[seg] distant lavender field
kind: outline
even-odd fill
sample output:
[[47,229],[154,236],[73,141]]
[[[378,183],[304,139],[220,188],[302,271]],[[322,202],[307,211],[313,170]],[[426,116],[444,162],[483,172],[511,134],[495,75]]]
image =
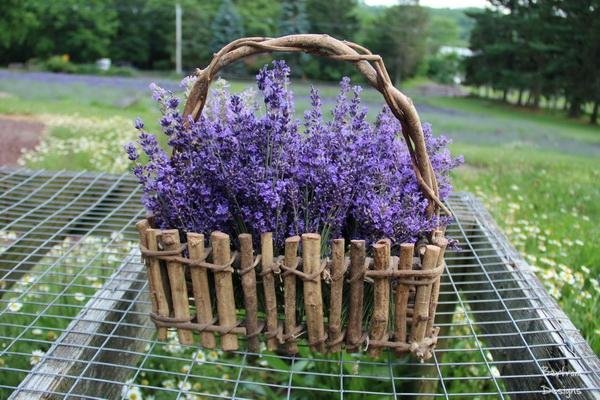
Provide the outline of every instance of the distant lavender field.
[[[155,79],[147,76],[141,77],[95,76],[97,75],[80,75],[61,73],[39,72],[25,72],[0,69],[0,80],[24,81],[28,83],[37,82],[48,84],[73,85],[84,85],[88,87],[133,90],[143,92],[148,92],[148,84]],[[176,90],[178,86],[177,82],[172,80],[159,80],[155,81],[165,88],[171,90]]]
[[[423,121],[431,122],[435,134],[443,133],[458,143],[481,145],[507,145],[517,148],[535,148],[539,150],[550,150],[568,154],[600,157],[600,144],[598,137],[573,135],[573,131],[550,124],[540,124],[535,120],[500,116],[483,109],[471,111],[453,107],[452,101],[440,106],[431,95],[417,89],[407,91],[413,98]],[[75,100],[81,106],[94,105],[110,109],[126,109],[131,106],[142,103],[142,109],[151,108],[149,84],[154,82],[171,91],[180,91],[179,81],[152,76],[128,77],[113,77],[41,72],[25,72],[0,69],[0,91],[15,95],[24,100],[48,101]],[[295,98],[297,115],[300,117],[309,104],[309,83],[293,79],[292,83]],[[369,116],[372,121],[384,102],[381,95],[369,87],[365,87],[361,95],[364,105],[369,108]],[[334,102],[338,89],[335,83],[315,83],[320,90],[324,106],[328,109]],[[238,90],[253,84],[249,81],[231,82],[232,90]]]

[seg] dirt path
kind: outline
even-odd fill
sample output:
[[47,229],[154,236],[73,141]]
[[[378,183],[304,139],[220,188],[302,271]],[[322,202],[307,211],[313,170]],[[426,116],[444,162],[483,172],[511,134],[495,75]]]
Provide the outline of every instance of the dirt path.
[[21,153],[22,149],[30,149],[36,147],[45,131],[45,125],[39,121],[31,117],[27,116],[0,115],[0,165],[16,166]]

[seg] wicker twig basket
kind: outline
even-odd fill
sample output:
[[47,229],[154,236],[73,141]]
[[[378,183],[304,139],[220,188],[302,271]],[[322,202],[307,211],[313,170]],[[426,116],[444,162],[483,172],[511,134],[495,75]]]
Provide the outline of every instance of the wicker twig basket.
[[[432,231],[425,243],[399,245],[399,256],[392,256],[391,242],[385,239],[376,242],[369,251],[364,240],[351,240],[347,257],[345,239],[332,240],[328,259],[320,259],[321,239],[315,232],[287,238],[283,255],[274,256],[272,233],[263,233],[260,238],[260,255],[255,256],[251,234],[241,234],[237,239],[238,249],[232,252],[230,237],[222,232],[211,232],[210,247],[206,247],[204,235],[190,232],[183,236],[175,229],[161,231],[152,227],[151,221],[144,220],[137,223],[141,250],[147,266],[152,305],[151,318],[157,327],[159,339],[166,339],[166,328],[176,328],[181,344],[193,344],[193,332],[199,333],[201,346],[208,348],[217,348],[217,336],[224,351],[239,349],[238,337],[245,338],[248,351],[258,351],[261,339],[265,339],[268,349],[294,354],[304,337],[312,350],[321,352],[354,351],[367,348],[371,355],[378,356],[384,347],[399,353],[410,352],[422,359],[429,358],[437,340],[437,331],[433,325],[447,241],[442,230]],[[273,38],[243,38],[230,43],[217,53],[206,69],[197,71],[197,78],[184,109],[184,117],[198,118],[206,101],[209,85],[219,69],[241,58],[258,53],[282,51],[305,52],[354,63],[370,84],[382,93],[391,110],[400,122],[420,188],[429,200],[427,215],[448,211],[438,197],[437,183],[426,149],[420,120],[410,99],[393,87],[381,58],[356,44],[337,40],[326,35],[305,34]]]

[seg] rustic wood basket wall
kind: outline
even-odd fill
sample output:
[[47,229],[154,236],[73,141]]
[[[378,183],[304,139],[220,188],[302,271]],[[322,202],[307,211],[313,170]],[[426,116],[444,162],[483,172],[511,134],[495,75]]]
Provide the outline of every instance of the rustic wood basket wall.
[[[311,349],[320,352],[355,351],[366,348],[371,355],[378,356],[384,347],[400,353],[411,352],[421,359],[429,358],[437,339],[437,330],[433,326],[441,273],[444,268],[444,253],[447,243],[442,230],[431,232],[425,243],[399,245],[398,256],[392,256],[391,242],[384,238],[367,249],[365,240],[352,240],[346,256],[347,243],[342,239],[332,240],[329,259],[320,259],[321,237],[313,233],[287,238],[283,255],[274,257],[272,233],[263,233],[260,238],[260,254],[255,256],[251,235],[243,234],[236,238],[237,251],[232,252],[231,237],[221,232],[212,232],[208,248],[203,234],[189,233],[180,237],[179,230],[155,230],[146,219],[138,223],[141,249],[146,263],[153,310],[151,316],[157,327],[159,338],[166,339],[166,328],[176,328],[181,344],[193,344],[193,332],[199,333],[202,346],[215,349],[219,337],[222,350],[230,351],[239,349],[238,337],[245,337],[247,350],[258,351],[261,340],[265,340],[269,350],[297,353],[299,342],[305,338]],[[429,200],[427,215],[450,213],[439,199],[436,178],[427,153],[420,119],[410,99],[393,87],[381,58],[356,44],[337,40],[326,35],[303,34],[273,38],[243,38],[229,44],[219,51],[205,69],[199,70],[184,109],[184,117],[198,118],[204,106],[210,83],[220,69],[241,58],[260,53],[284,51],[309,53],[354,63],[370,84],[382,93],[391,110],[400,122],[417,181],[423,193]],[[367,309],[365,300],[372,300],[372,308]]]

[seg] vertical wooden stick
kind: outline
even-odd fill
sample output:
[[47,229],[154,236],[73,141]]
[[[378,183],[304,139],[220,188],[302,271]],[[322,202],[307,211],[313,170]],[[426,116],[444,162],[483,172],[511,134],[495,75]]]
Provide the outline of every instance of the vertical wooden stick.
[[[395,342],[407,342],[407,311],[409,295],[409,291],[410,289],[408,285],[400,284],[396,288],[395,309]],[[414,246],[412,243],[402,243],[400,249],[399,270],[411,270],[413,262]]]
[[[219,322],[219,326],[230,327],[236,324],[236,311],[233,290],[232,276],[231,272],[225,271],[215,272],[215,283],[217,302],[217,307]],[[222,232],[216,231],[211,233],[211,239],[213,255],[213,263],[217,265],[224,265],[228,263],[231,257],[230,248],[230,239],[228,235]],[[221,336],[221,346],[224,351],[232,351],[238,349],[238,339],[236,334],[228,333]]]
[[[308,337],[309,343],[312,343],[311,347],[312,351],[325,352],[325,344],[322,340],[325,334],[323,319],[323,308],[321,282],[320,276],[313,281],[305,280],[303,286],[304,301],[306,313]],[[303,253],[303,272],[310,275],[320,270],[320,235],[315,233],[307,233],[302,235]]]
[[[296,317],[296,275],[292,274],[287,274],[284,279],[284,312],[285,316],[284,327],[284,331],[287,336],[294,333],[297,324]],[[300,236],[295,236],[285,239],[285,248],[284,261],[286,266],[291,268],[297,266],[297,253],[300,240]],[[298,351],[298,347],[295,339],[289,339],[286,343],[286,350],[288,354],[296,354]]]
[[[415,298],[415,305],[412,318],[411,337],[413,342],[421,342],[425,336],[427,325],[427,321],[429,314],[429,306],[431,294],[431,284],[426,285],[421,285],[417,286]],[[436,266],[440,250],[439,246],[431,245],[427,245],[425,253],[423,257],[422,266],[422,270],[431,270]]]
[[[151,262],[151,273],[154,278],[159,314],[161,316],[167,317],[173,314],[173,304],[167,268],[165,263],[161,263],[158,259],[154,258]],[[160,230],[156,229],[149,229],[147,232],[148,245],[149,250],[156,251],[159,249],[158,245],[159,239],[162,234]],[[167,327],[158,330],[158,336],[162,341],[167,339]]]
[[[257,314],[258,306],[256,282],[256,274],[254,269],[250,269],[248,272],[244,273],[241,277],[242,286],[244,294],[244,301],[246,312],[245,322],[246,330],[248,334],[256,332],[258,328]],[[239,235],[240,249],[241,254],[240,261],[240,268],[244,270],[251,267],[254,262],[254,255],[252,241],[252,235],[245,233]],[[260,349],[259,336],[248,337],[248,350],[252,352],[258,352]]]
[[[273,252],[273,241],[271,232],[261,233],[261,256],[262,276],[266,310],[266,324],[267,332],[276,332],[278,328],[277,319],[277,307],[275,281],[274,275],[272,269],[274,261]],[[274,352],[278,347],[278,340],[276,337],[272,337],[267,340],[267,349]]]
[[[345,243],[344,239],[334,239],[332,247],[332,256],[331,275],[339,279],[332,280],[331,284],[330,303],[330,309],[328,331],[329,341],[336,341],[341,333],[341,319],[343,292],[343,285],[344,281],[343,276],[343,270],[345,262],[345,256],[344,252],[345,248]],[[333,353],[341,351],[341,342],[330,346],[329,351]]]
[[[181,263],[174,261],[168,261],[167,265],[175,318],[190,319],[189,306],[189,302],[184,267]],[[165,246],[165,249],[170,251],[180,249],[179,231],[176,229],[162,231],[162,241]],[[185,329],[177,329],[180,344],[188,345],[193,343],[193,338],[191,330]]]
[[[431,301],[429,309],[429,315],[430,317],[427,324],[426,335],[432,335],[433,331],[433,326],[434,318],[438,302],[440,287],[441,276],[432,284]],[[441,267],[444,263],[444,258],[446,247],[447,249],[448,241],[446,238],[438,237],[435,244],[439,246],[440,250],[436,265],[436,267]]]
[[362,336],[363,301],[364,293],[364,278],[366,254],[365,240],[351,240],[350,261],[350,282],[349,295],[349,312],[346,336],[347,349],[350,351],[356,351]]
[[[163,316],[169,316],[169,311],[168,302],[167,302],[160,273],[159,260],[149,257],[145,259],[145,263],[147,270],[147,275],[150,293],[150,298],[152,305],[152,311],[158,315]],[[139,235],[140,243],[150,250],[156,251],[157,247],[157,239],[156,232],[151,236],[152,244],[149,243],[150,227],[149,222],[145,219],[138,222],[136,225]],[[167,336],[167,331],[166,327],[158,327],[158,340],[166,340]]]
[[[194,297],[196,308],[197,321],[201,324],[210,324],[213,318],[207,270],[201,267],[190,267],[190,272],[192,281]],[[204,235],[191,232],[187,234],[187,242],[190,260],[199,260],[204,258],[205,254]],[[216,345],[215,335],[212,332],[204,331],[201,334],[201,343],[203,347],[210,349],[214,349]]]
[[[374,340],[382,340],[385,336],[387,330],[389,318],[389,308],[390,286],[388,277],[374,278],[374,307],[371,322],[370,338]],[[390,266],[389,250],[390,244],[388,240],[381,240],[373,245],[374,255],[374,270],[387,270]],[[382,348],[376,347],[372,347],[368,353],[373,357],[379,357]]]

